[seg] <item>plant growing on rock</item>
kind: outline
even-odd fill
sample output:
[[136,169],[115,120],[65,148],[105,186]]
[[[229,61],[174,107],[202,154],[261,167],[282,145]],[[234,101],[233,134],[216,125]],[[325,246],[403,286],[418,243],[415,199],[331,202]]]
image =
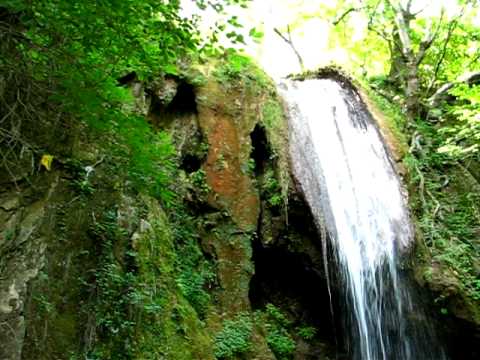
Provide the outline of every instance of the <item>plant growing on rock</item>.
[[251,347],[251,341],[250,339],[252,335],[253,323],[248,313],[241,313],[233,319],[224,321],[222,330],[216,335],[215,342],[215,355],[217,359],[228,359],[240,354],[247,352]]

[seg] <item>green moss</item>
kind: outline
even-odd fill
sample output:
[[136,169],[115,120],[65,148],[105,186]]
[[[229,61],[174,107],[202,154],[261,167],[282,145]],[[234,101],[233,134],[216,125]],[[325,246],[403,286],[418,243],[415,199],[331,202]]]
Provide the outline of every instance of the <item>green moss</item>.
[[399,152],[398,156],[405,156],[408,152],[408,144],[409,142],[407,133],[408,125],[408,121],[399,104],[392,103],[375,91],[365,82],[360,81],[359,85],[366,94],[368,99],[372,101],[374,106],[379,110],[382,118],[383,126],[386,126],[388,131],[393,136],[395,143],[398,147],[397,151]]
[[345,69],[338,65],[332,64],[333,65],[326,66],[316,69],[312,70],[308,70],[298,74],[292,74],[287,77],[296,80],[303,80],[315,78],[319,79],[322,78],[327,78],[336,79],[342,81],[346,81],[353,84],[357,84],[357,82],[353,76],[348,73]]
[[[196,310],[192,305],[204,306],[209,302],[209,298],[198,285],[198,281],[185,282],[184,272],[187,265],[181,266],[186,260],[180,261],[181,252],[175,248],[172,228],[166,215],[154,200],[146,199],[148,218],[143,225],[144,229],[135,234],[131,250],[126,249],[124,263],[113,257],[109,240],[116,241],[122,236],[116,224],[116,220],[109,218],[96,226],[100,228],[100,235],[106,243],[102,263],[97,273],[96,280],[98,288],[98,296],[95,302],[95,311],[97,315],[97,323],[100,339],[91,355],[95,358],[110,359],[130,358],[139,359],[156,359],[164,357],[178,359],[208,359],[213,357],[211,341]],[[205,298],[196,293],[192,294],[193,289],[200,292]],[[190,250],[195,250],[195,246],[190,246]],[[186,285],[191,291],[186,290]]]
[[272,82],[266,74],[255,62],[255,61],[247,56],[237,52],[227,52],[222,60],[215,69],[213,73],[214,76],[217,81],[228,88],[236,86],[253,89],[257,92],[261,92],[267,89],[273,90],[274,88]]
[[288,199],[288,191],[290,180],[290,176],[288,160],[288,131],[286,118],[281,101],[277,94],[271,96],[263,103],[261,123],[265,127],[268,139],[271,145],[272,152],[270,161],[271,160],[274,165],[276,178],[277,178],[280,189],[279,194],[285,207],[287,207]]

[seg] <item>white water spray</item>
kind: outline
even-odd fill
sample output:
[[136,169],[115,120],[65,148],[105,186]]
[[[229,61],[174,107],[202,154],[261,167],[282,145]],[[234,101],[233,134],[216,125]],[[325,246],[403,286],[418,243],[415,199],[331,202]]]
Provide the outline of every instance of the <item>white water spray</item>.
[[400,184],[382,138],[365,106],[356,92],[350,86],[342,87],[339,82],[328,79],[312,79],[303,81],[288,81],[279,86],[289,107],[290,148],[293,170],[319,227],[325,227],[330,237],[346,295],[351,347],[350,351],[354,359],[368,360],[387,359],[412,360],[445,359],[442,349],[424,349],[424,342],[430,341],[430,331],[427,326],[414,324],[409,319],[414,311],[410,292],[397,271],[398,262],[397,255],[407,248],[412,241],[412,231]]

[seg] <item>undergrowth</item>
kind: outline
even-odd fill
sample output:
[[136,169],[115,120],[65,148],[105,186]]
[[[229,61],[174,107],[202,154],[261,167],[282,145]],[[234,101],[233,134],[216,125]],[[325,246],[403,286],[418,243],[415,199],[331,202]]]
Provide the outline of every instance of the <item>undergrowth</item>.
[[411,154],[404,160],[410,174],[410,183],[417,191],[416,195],[412,197],[413,203],[413,209],[418,218],[418,223],[422,232],[424,244],[433,263],[442,264],[445,269],[449,269],[449,273],[458,279],[461,292],[476,301],[480,301],[480,284],[475,267],[479,260],[478,256],[480,248],[477,237],[480,220],[480,214],[478,205],[480,201],[479,185],[465,166],[443,154],[438,152],[442,139],[437,133],[434,127],[423,122],[415,122],[415,137],[412,141]]
[[263,311],[257,311],[255,315],[257,323],[264,327],[266,334],[266,340],[268,345],[278,360],[287,360],[291,359],[296,348],[296,344],[290,333],[293,331],[292,324],[290,320],[286,316],[279,308],[271,304],[267,304]]
[[233,319],[224,321],[222,330],[215,336],[215,357],[218,359],[230,359],[237,355],[245,353],[250,350],[252,346],[251,341],[253,326],[253,321],[248,313],[240,313]]
[[101,219],[94,222],[90,232],[97,240],[101,249],[98,266],[95,275],[95,297],[90,310],[96,313],[96,329],[98,339],[89,356],[93,359],[125,359],[136,358],[155,359],[162,354],[168,357],[182,359],[191,359],[193,348],[199,344],[184,345],[184,335],[194,336],[204,343],[202,353],[208,352],[209,338],[200,331],[201,321],[210,303],[210,296],[206,290],[206,283],[214,280],[214,271],[211,264],[205,260],[200,249],[189,218],[178,208],[177,216],[169,219],[159,210],[153,210],[153,214],[148,218],[149,224],[144,233],[136,237],[136,244],[131,244],[124,229],[118,225],[117,212],[113,209],[105,212]]
[[[480,220],[480,186],[464,163],[439,151],[445,141],[445,136],[437,130],[440,125],[423,119],[408,120],[397,105],[390,103],[385,97],[370,90],[368,94],[385,116],[388,126],[405,151],[403,162],[407,170],[407,183],[410,197],[409,204],[417,225],[421,232],[421,247],[426,251],[420,251],[423,263],[427,265],[424,276],[427,280],[436,281],[432,277],[433,267],[438,267],[457,279],[458,291],[474,301],[480,300],[480,283],[476,268],[479,261],[480,245],[477,240]],[[439,294],[441,301],[443,295]]]
[[[240,355],[248,353],[253,347],[252,340],[254,326],[262,328],[265,333],[265,339],[267,344],[278,360],[288,360],[292,358],[296,347],[296,344],[291,334],[294,330],[291,322],[281,310],[272,304],[267,304],[263,310],[257,310],[253,315],[244,312],[240,313],[232,319],[225,320],[221,331],[217,333],[215,340],[215,355],[217,359],[230,359]],[[305,339],[311,339],[315,333],[315,329],[308,327],[303,327],[303,334]]]

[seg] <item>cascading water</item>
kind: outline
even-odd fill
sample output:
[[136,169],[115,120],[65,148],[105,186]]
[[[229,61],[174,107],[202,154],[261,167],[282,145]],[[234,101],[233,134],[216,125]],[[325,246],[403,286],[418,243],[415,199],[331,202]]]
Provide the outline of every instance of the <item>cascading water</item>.
[[406,281],[398,272],[398,254],[407,249],[412,240],[412,231],[400,184],[385,146],[372,118],[359,96],[352,87],[330,79],[312,79],[303,81],[288,80],[279,86],[288,105],[290,134],[290,151],[294,173],[300,185],[319,228],[325,228],[329,234],[345,291],[347,319],[351,334],[348,342],[352,358],[362,360],[392,359],[407,360],[434,360],[446,359],[442,349],[435,343],[432,329],[427,324],[417,306],[413,304],[411,292]]

